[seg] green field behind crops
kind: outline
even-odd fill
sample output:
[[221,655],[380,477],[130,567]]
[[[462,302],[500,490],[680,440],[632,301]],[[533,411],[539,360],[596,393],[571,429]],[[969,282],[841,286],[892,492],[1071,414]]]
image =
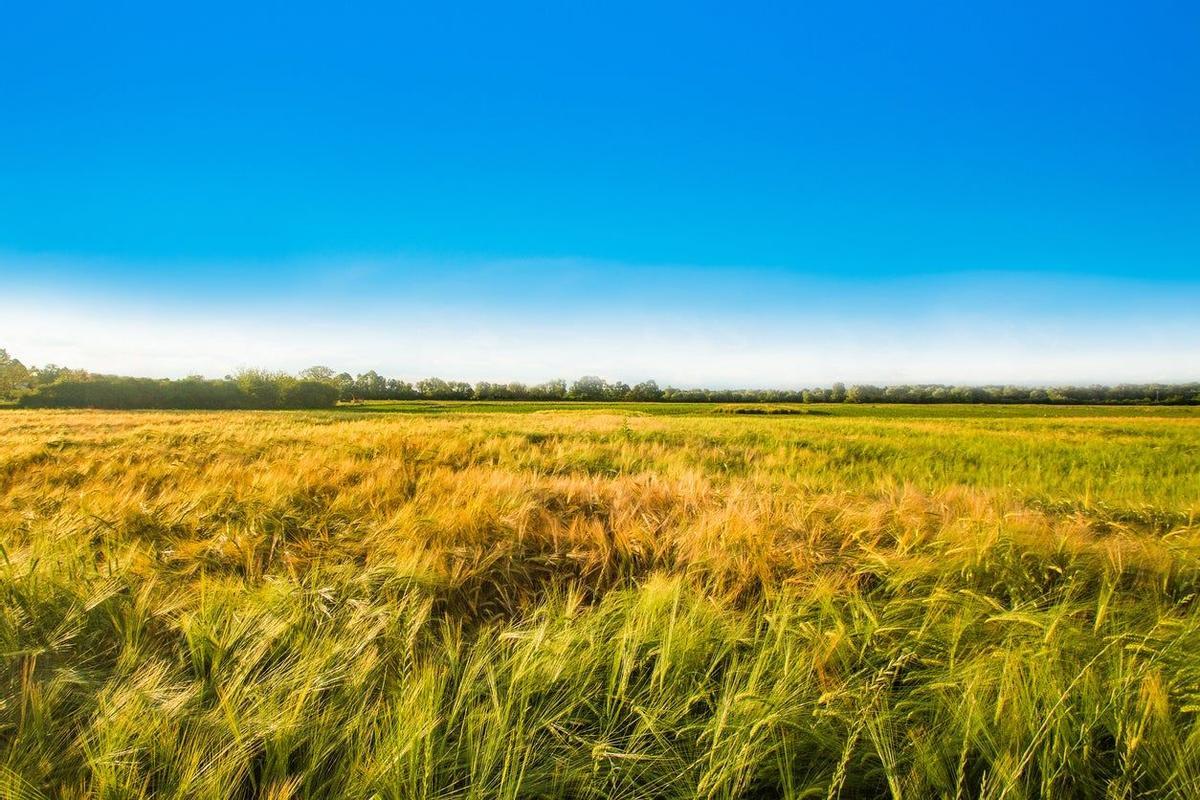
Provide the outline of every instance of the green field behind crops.
[[764,409],[784,410],[796,415],[866,417],[876,419],[925,418],[953,419],[1051,417],[1200,418],[1200,406],[1051,405],[1043,404],[857,404],[711,403],[547,401],[368,401],[355,404],[343,403],[336,408],[339,413],[385,413],[436,414],[591,412],[644,416],[768,415]]
[[1200,414],[1189,408],[1018,406],[794,406],[789,414],[758,415],[706,404],[412,403],[347,405],[321,412],[0,411],[0,798],[356,798],[1117,798],[1200,797]]

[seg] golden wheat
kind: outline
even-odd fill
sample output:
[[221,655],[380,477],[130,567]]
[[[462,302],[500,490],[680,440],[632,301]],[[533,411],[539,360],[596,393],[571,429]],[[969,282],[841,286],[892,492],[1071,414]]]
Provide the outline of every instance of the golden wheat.
[[1017,418],[999,411],[956,418],[660,416],[587,412],[453,414],[8,412],[0,413],[1,650],[0,797],[134,797],[1039,797],[1200,797],[1200,419],[1143,414]]

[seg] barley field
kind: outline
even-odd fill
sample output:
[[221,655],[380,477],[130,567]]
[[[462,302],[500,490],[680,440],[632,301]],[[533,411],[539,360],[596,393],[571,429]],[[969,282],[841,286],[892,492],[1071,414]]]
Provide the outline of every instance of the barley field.
[[821,413],[744,416],[709,407],[550,407],[412,404],[317,412],[154,413],[0,410],[0,797],[7,798],[971,798],[1200,798],[1200,416],[1189,409],[843,408]]

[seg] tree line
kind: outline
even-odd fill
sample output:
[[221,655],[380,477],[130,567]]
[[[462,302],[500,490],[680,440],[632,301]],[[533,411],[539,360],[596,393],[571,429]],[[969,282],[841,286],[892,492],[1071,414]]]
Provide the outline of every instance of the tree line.
[[303,371],[302,376],[331,383],[338,387],[340,401],[428,399],[435,400],[521,400],[757,403],[913,403],[1160,404],[1183,405],[1200,404],[1200,383],[1174,384],[1133,384],[1047,387],[1023,387],[1008,385],[964,386],[933,384],[880,386],[835,383],[828,387],[797,389],[702,389],[660,388],[653,379],[632,385],[587,375],[569,384],[562,379],[539,384],[446,381],[433,377],[414,383],[383,377],[373,371],[353,376],[347,373],[336,374],[322,366]]
[[577,401],[610,402],[819,403],[1127,404],[1200,405],[1200,383],[1095,385],[1034,388],[1014,386],[958,386],[935,384],[881,386],[834,383],[831,387],[799,389],[686,389],[661,387],[653,379],[632,385],[588,375],[569,383],[560,379],[538,384],[449,381],[432,377],[413,382],[384,377],[373,370],[356,375],[316,365],[296,374],[247,369],[217,380],[196,376],[180,379],[151,379],[97,374],[57,366],[27,367],[0,348],[0,400],[28,407],[156,408],[169,409],[288,409],[329,408],[340,402],[353,403],[371,400]]
[[195,375],[182,379],[155,379],[96,374],[51,364],[43,367],[27,367],[0,348],[0,400],[31,408],[70,407],[121,409],[303,409],[332,407],[338,402],[339,390],[332,384],[264,370],[244,370],[221,379],[209,379]]

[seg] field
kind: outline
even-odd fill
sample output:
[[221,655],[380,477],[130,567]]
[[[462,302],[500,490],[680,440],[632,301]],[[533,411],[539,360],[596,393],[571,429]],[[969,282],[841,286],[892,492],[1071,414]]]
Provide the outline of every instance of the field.
[[1191,409],[1028,407],[796,407],[811,414],[743,415],[707,405],[411,403],[345,407],[326,412],[116,413],[0,410],[0,798],[169,798],[1083,798],[1200,797],[1200,417]]

